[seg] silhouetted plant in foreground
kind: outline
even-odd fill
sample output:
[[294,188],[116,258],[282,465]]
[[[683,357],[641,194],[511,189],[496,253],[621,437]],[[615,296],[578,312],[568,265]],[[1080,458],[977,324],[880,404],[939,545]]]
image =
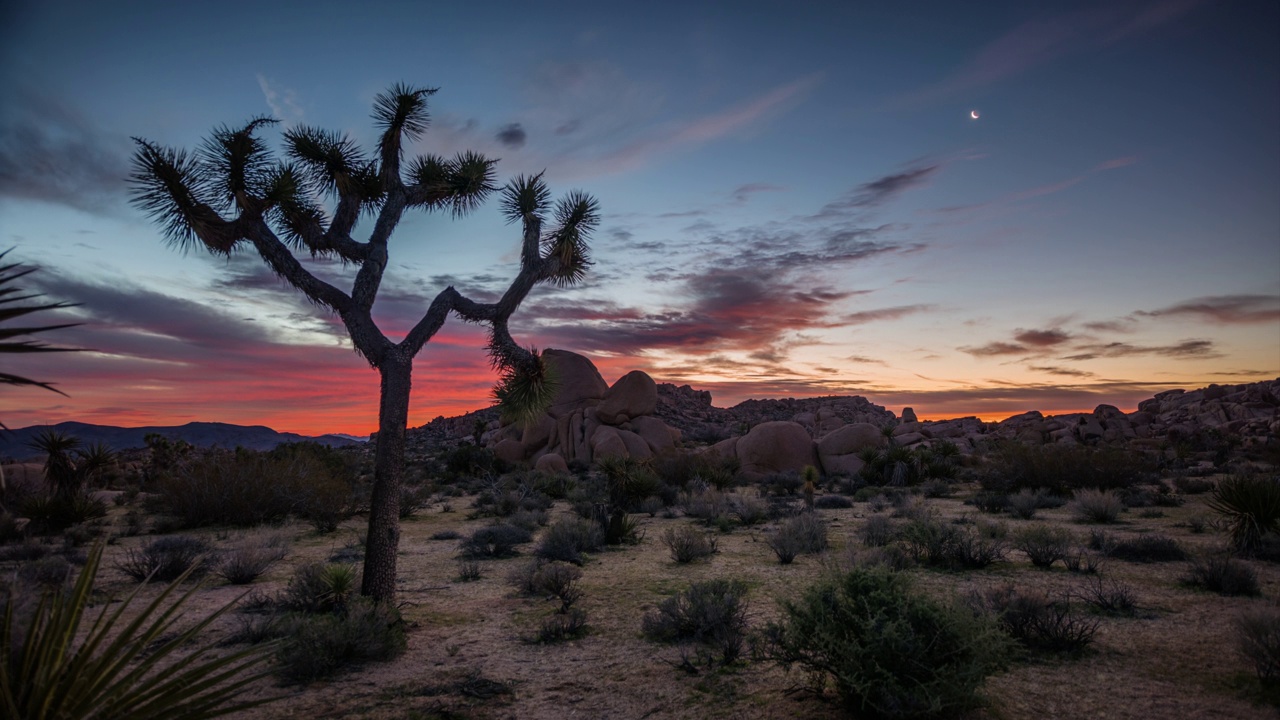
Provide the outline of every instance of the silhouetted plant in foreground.
[[[390,238],[408,209],[447,210],[456,218],[476,209],[494,190],[494,161],[469,151],[450,158],[424,154],[403,165],[403,143],[421,136],[428,126],[427,100],[436,90],[397,84],[376,98],[372,117],[382,131],[376,153],[370,158],[349,136],[308,126],[293,127],[283,133],[287,160],[276,160],[257,131],[277,121],[260,116],[239,127],[218,126],[196,153],[170,149],[140,138],[134,158],[133,202],[159,221],[169,242],[185,250],[196,246],[225,257],[248,245],[278,274],[313,302],[342,318],[356,351],[380,372],[381,388],[375,471],[362,592],[379,600],[391,600],[395,595],[400,497],[413,358],[453,314],[491,328],[488,350],[501,379],[494,393],[510,416],[532,417],[549,403],[555,385],[538,351],[519,347],[508,330],[508,321],[534,286],[547,282],[567,287],[582,279],[589,264],[588,239],[600,219],[596,200],[575,190],[554,205],[541,175],[515,177],[501,191],[501,209],[507,221],[523,223],[519,272],[498,302],[483,303],[467,298],[450,285],[434,297],[419,320],[398,343],[385,336],[370,316],[388,264]],[[295,250],[359,267],[349,293],[314,274],[295,257]],[[368,213],[375,217],[365,242],[352,237],[358,219]],[[323,195],[337,202],[326,210],[315,201]]]
[[[37,298],[38,294],[24,294],[23,289],[13,286],[17,280],[35,271],[35,267],[26,267],[19,263],[0,264],[0,323],[4,323],[33,313],[70,307],[67,303],[17,304]],[[31,335],[74,326],[75,322],[38,326],[0,327],[0,354],[20,354],[75,351],[70,348],[51,347],[41,342],[29,339]],[[0,371],[0,384],[36,386],[65,395],[47,382],[35,380],[8,372]],[[10,251],[0,252],[0,263]]]

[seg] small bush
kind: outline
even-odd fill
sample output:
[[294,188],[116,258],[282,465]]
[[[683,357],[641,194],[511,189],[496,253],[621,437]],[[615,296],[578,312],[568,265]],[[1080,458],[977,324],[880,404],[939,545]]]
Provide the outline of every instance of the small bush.
[[1011,585],[988,591],[983,598],[986,608],[1009,635],[1029,649],[1040,651],[1079,654],[1092,642],[1098,626],[1098,621],[1084,619],[1075,614],[1067,600],[1054,600],[1048,596],[1021,591]]
[[583,593],[578,581],[582,578],[582,570],[573,565],[559,562],[553,562],[540,565],[536,570],[532,579],[532,584],[536,592],[543,593],[554,597],[559,600],[561,604],[558,613],[567,613],[573,604],[582,597]]
[[682,525],[677,528],[667,528],[661,538],[664,545],[669,549],[672,559],[677,563],[686,564],[695,560],[711,556],[717,551],[717,542],[715,538],[689,525]]
[[896,535],[896,525],[888,518],[881,515],[874,515],[867,518],[859,530],[859,538],[866,547],[881,547],[890,543]]
[[899,534],[907,551],[917,563],[948,569],[982,569],[1003,558],[1005,553],[1004,541],[985,538],[977,534],[946,523],[933,516],[928,516],[922,519],[911,521],[902,527]]
[[404,652],[406,645],[403,623],[397,610],[387,604],[378,604],[361,597],[353,598],[345,612],[295,618],[290,628],[282,636],[289,639],[276,653],[277,673],[286,684],[300,684],[332,676],[347,667],[369,661],[383,661],[393,659]]
[[973,496],[968,502],[972,504],[981,512],[992,514],[997,514],[1006,511],[1009,505],[1009,497],[1006,493],[987,491],[980,491]]
[[1256,596],[1262,594],[1256,573],[1248,564],[1228,557],[1210,557],[1193,561],[1187,574],[1183,579],[1184,584],[1218,593],[1224,596]]
[[1088,489],[1076,492],[1074,502],[1072,507],[1074,515],[1079,522],[1106,524],[1117,522],[1124,505],[1114,492]]
[[250,584],[277,562],[283,559],[288,552],[282,547],[260,547],[246,546],[233,549],[224,553],[214,572],[230,584],[237,585]]
[[558,612],[544,618],[536,636],[537,642],[550,644],[575,639],[584,635],[588,629],[586,612],[579,608],[573,608],[562,613]]
[[515,546],[532,541],[532,534],[528,530],[508,524],[501,523],[495,525],[479,528],[469,537],[463,540],[459,547],[462,554],[469,558],[502,558],[516,555]]
[[462,582],[471,582],[480,580],[482,577],[481,564],[475,560],[463,559],[458,561],[458,580]]
[[1180,492],[1186,495],[1194,495],[1206,493],[1216,488],[1216,485],[1211,481],[1200,478],[1181,476],[1174,478],[1173,482],[1176,489]]
[[535,595],[542,592],[537,580],[539,569],[548,561],[535,557],[527,562],[516,565],[508,573],[506,581],[522,595]]
[[72,526],[107,516],[108,509],[104,502],[85,493],[80,492],[69,496],[59,495],[37,495],[26,498],[22,506],[23,515],[30,519],[29,530],[36,534],[50,534],[60,532]]
[[851,498],[842,495],[832,494],[827,494],[815,498],[815,507],[821,509],[846,509],[853,507],[853,502]]
[[744,527],[752,527],[765,522],[770,518],[771,512],[769,504],[756,496],[735,494],[729,499],[733,514]]
[[851,553],[847,565],[851,568],[874,568],[879,567],[894,571],[906,570],[914,565],[914,561],[907,551],[898,543],[878,547],[874,547],[862,552]]
[[1114,541],[1104,552],[1109,557],[1126,561],[1144,563],[1185,561],[1189,557],[1185,550],[1173,539],[1161,534],[1149,534],[1126,540]]
[[1012,493],[1024,488],[1040,488],[1051,494],[1062,495],[1085,488],[1118,489],[1144,482],[1153,474],[1154,464],[1141,453],[1118,448],[1058,445],[1031,445],[1014,440],[999,444],[989,453],[987,466],[980,478],[983,489],[1007,493]]
[[1253,667],[1259,679],[1263,682],[1269,684],[1280,681],[1280,608],[1271,606],[1263,608],[1257,608],[1246,611],[1235,622],[1236,645],[1240,653]]
[[1025,488],[1007,497],[1007,508],[1010,513],[1019,518],[1029,520],[1033,518],[1040,506],[1040,493]]
[[1015,533],[1012,545],[1016,549],[1024,552],[1035,566],[1041,568],[1050,568],[1054,562],[1062,561],[1069,553],[1075,541],[1071,533],[1065,530],[1044,526],[1025,527]]
[[1077,547],[1067,554],[1063,559],[1063,563],[1069,572],[1083,574],[1097,574],[1102,566],[1102,558],[1090,552],[1085,548]]
[[600,551],[604,546],[604,531],[599,524],[577,517],[566,517],[551,525],[544,531],[535,553],[538,557],[548,560],[558,560],[578,565],[584,563],[583,553]]
[[71,572],[71,565],[66,558],[59,556],[47,556],[20,566],[16,573],[17,579],[48,588],[56,588],[65,584]]
[[449,529],[447,530],[441,530],[434,533],[430,536],[430,539],[439,541],[460,539],[463,536],[457,530]]
[[856,568],[836,577],[829,578],[808,589],[800,600],[782,602],[783,619],[766,627],[767,656],[787,668],[797,664],[820,683],[832,682],[847,708],[860,715],[895,718],[954,717],[980,704],[978,690],[986,677],[1005,666],[1007,642],[991,622],[958,605],[944,606],[911,586],[907,577],[884,569]]
[[286,609],[309,613],[326,613],[344,610],[357,591],[357,575],[355,566],[314,562],[300,566],[290,580],[279,603]]
[[768,535],[767,542],[782,564],[789,564],[797,555],[818,553],[826,550],[829,545],[827,524],[813,513],[805,512],[786,521],[774,532]]
[[1114,580],[1106,581],[1098,577],[1081,591],[1080,598],[1086,602],[1098,612],[1111,615],[1133,616],[1137,610],[1137,596],[1129,586]]
[[212,547],[202,539],[186,536],[170,536],[156,539],[139,550],[131,549],[118,565],[118,569],[137,581],[141,582],[149,578],[163,582],[169,582],[175,579],[194,566],[193,576],[199,575],[209,569],[210,564],[207,557]]
[[720,651],[723,663],[731,663],[739,657],[746,636],[747,620],[746,584],[737,580],[716,579],[692,584],[688,589],[659,603],[656,609],[646,614],[642,621],[642,632],[651,639],[662,642],[674,642],[688,640],[713,646]]
[[939,478],[933,478],[923,482],[919,486],[919,490],[922,495],[927,498],[939,498],[950,497],[953,493],[953,489],[950,483],[943,479]]

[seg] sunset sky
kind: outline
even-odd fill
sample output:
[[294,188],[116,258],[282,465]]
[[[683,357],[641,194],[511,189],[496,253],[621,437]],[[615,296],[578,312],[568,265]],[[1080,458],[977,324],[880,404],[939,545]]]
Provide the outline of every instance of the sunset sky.
[[[274,277],[250,250],[226,260],[167,247],[157,226],[128,204],[130,135],[193,150],[213,127],[269,113],[283,123],[341,130],[370,148],[377,139],[370,112],[373,96],[398,81],[441,88],[431,100],[433,126],[409,152],[476,150],[499,159],[499,178],[544,171],[554,194],[580,188],[598,197],[603,214],[588,280],[576,289],[538,288],[511,322],[522,343],[586,353],[610,382],[630,369],[710,391],[719,407],[752,398],[859,394],[896,412],[909,405],[925,418],[1086,410],[1105,402],[1128,410],[1159,390],[1276,378],[1280,364],[1280,4],[1268,1],[1077,2],[385,3],[217,3],[16,1],[0,4],[0,250],[40,269],[23,286],[80,307],[44,317],[83,323],[43,339],[89,351],[2,359],[2,369],[54,382],[69,398],[36,388],[0,389],[0,421],[11,427],[70,420],[129,426],[211,421],[267,425],[281,431],[367,433],[376,427],[378,375],[353,353],[341,325]],[[491,201],[466,219],[411,213],[391,241],[391,267],[374,313],[386,333],[404,333],[445,285],[485,300],[515,276],[519,237]],[[483,352],[484,331],[453,319],[417,360],[410,426],[485,406],[494,378]],[[355,268],[312,263],[347,290]],[[263,135],[278,146],[280,125]]]

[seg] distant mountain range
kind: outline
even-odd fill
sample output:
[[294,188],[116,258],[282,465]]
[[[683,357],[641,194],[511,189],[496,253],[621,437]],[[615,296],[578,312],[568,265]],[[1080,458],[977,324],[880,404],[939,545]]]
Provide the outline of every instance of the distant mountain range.
[[313,441],[328,446],[336,447],[360,444],[360,440],[352,437],[330,434],[313,437],[277,431],[265,426],[248,426],[211,422],[194,422],[179,426],[118,427],[72,422],[64,422],[52,426],[40,425],[0,432],[0,456],[22,459],[40,455],[27,444],[41,431],[50,428],[79,439],[83,445],[101,442],[115,450],[145,447],[145,436],[155,433],[170,439],[180,439],[199,447],[247,448],[257,450],[268,450],[287,442]]

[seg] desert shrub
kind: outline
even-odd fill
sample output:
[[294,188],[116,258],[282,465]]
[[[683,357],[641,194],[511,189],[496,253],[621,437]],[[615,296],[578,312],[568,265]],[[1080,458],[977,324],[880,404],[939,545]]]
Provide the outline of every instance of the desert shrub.
[[1186,524],[1190,532],[1194,534],[1201,534],[1205,533],[1209,526],[1208,518],[1201,514],[1191,516],[1187,519]]
[[61,532],[69,527],[107,516],[108,508],[104,502],[84,492],[77,492],[69,495],[50,494],[28,496],[22,506],[22,514],[30,519],[29,531],[35,534],[51,534]]
[[578,582],[582,576],[582,570],[574,565],[558,562],[552,562],[539,565],[535,571],[531,583],[537,592],[552,596],[559,600],[561,604],[558,613],[567,613],[575,602],[582,597],[583,592]]
[[997,514],[1006,511],[1008,508],[1009,498],[1007,494],[1000,492],[985,491],[986,490],[977,493],[965,502],[973,505],[981,512],[992,514]]
[[665,530],[661,538],[664,545],[669,549],[672,559],[677,563],[686,564],[695,560],[711,556],[717,551],[717,542],[715,538],[689,525],[681,525],[675,528],[670,527]]
[[1074,543],[1074,539],[1070,531],[1044,526],[1033,526],[1020,529],[1014,535],[1012,546],[1026,554],[1034,566],[1041,568],[1050,568],[1054,562],[1062,561],[1069,553]]
[[734,486],[739,470],[739,463],[736,458],[721,458],[711,453],[673,452],[663,454],[654,459],[653,469],[666,485],[682,489],[686,489],[699,484],[716,488],[721,490]]
[[646,514],[650,517],[656,517],[659,512],[666,506],[661,497],[655,496],[651,496],[641,501],[637,506],[637,512]]
[[1034,445],[1015,441],[996,444],[988,454],[986,465],[979,478],[984,490],[1012,493],[1024,488],[1030,489],[1041,488],[1051,494],[1065,496],[1076,490],[1089,488],[1104,489],[1117,489],[1144,482],[1151,477],[1155,469],[1153,463],[1141,453],[1120,448],[1054,444]]
[[235,585],[243,585],[251,583],[277,562],[286,556],[287,550],[280,546],[253,546],[249,545],[231,549],[223,553],[214,571],[229,583]]
[[[893,444],[881,449],[869,449],[859,456],[865,463],[859,474],[861,479],[870,484],[898,487],[916,486],[931,480],[946,480],[955,477],[957,470],[955,463],[955,445],[941,442],[937,448],[910,448]],[[934,491],[948,492],[950,488],[935,483],[932,487]]]
[[950,497],[953,493],[953,488],[950,482],[940,478],[934,477],[921,483],[918,488],[922,496],[928,498],[939,498]]
[[530,485],[509,480],[499,483],[495,483],[477,495],[472,505],[473,511],[469,518],[490,517],[507,518],[522,511],[541,512],[548,510],[555,502],[550,497],[536,490]]
[[430,503],[431,493],[430,488],[421,487],[402,487],[400,491],[399,509],[398,513],[401,520],[410,519]]
[[696,488],[680,496],[680,506],[686,516],[710,523],[719,517],[727,515],[734,510],[730,503],[730,498],[724,493],[713,488],[700,489]]
[[797,555],[819,553],[827,549],[829,545],[827,524],[813,512],[804,512],[787,520],[775,531],[767,536],[767,542],[782,564],[789,564]]
[[548,513],[544,510],[525,510],[521,509],[511,514],[505,521],[509,524],[533,532],[542,527],[546,526],[549,521]]
[[138,582],[149,578],[163,582],[169,582],[191,570],[190,575],[201,575],[213,565],[208,556],[212,548],[205,540],[181,535],[162,537],[152,541],[141,548],[129,550],[125,558],[119,562],[117,568]]
[[1251,553],[1258,549],[1264,536],[1280,529],[1280,477],[1267,477],[1256,475],[1235,475],[1221,480],[1206,503],[1209,508],[1223,516],[1227,524],[1227,529],[1232,550],[1244,554]]
[[21,565],[16,572],[16,576],[19,580],[32,583],[44,587],[56,588],[61,586],[67,581],[71,571],[71,564],[66,558],[54,555],[41,558],[37,560]]
[[1011,637],[1030,650],[1076,654],[1085,650],[1092,641],[1099,623],[1076,615],[1067,599],[1054,599],[1045,594],[1019,590],[1011,585],[990,589],[980,600],[985,608]]
[[246,527],[283,520],[292,515],[312,521],[319,530],[329,531],[352,513],[354,471],[347,469],[346,461],[334,451],[314,443],[283,445],[268,453],[239,449],[235,451],[212,451],[159,476],[156,483],[163,509],[173,516],[181,527],[193,527],[218,524]]
[[542,643],[557,643],[580,637],[588,631],[586,612],[579,608],[573,608],[563,612],[557,612],[543,619],[536,636],[536,641]]
[[1137,596],[1131,587],[1118,581],[1113,580],[1105,581],[1100,577],[1095,577],[1093,581],[1085,586],[1078,596],[1091,606],[1095,611],[1105,614],[1112,615],[1133,616],[1137,610]]
[[1173,539],[1165,535],[1154,533],[1136,537],[1131,539],[1117,540],[1109,543],[1109,547],[1100,548],[1109,557],[1132,562],[1147,563],[1184,561],[1189,557],[1185,550]]
[[815,500],[815,507],[821,509],[844,509],[853,507],[853,502],[851,498],[842,495],[834,494],[827,494],[819,496]]
[[895,543],[877,547],[860,552],[850,552],[846,565],[850,568],[862,567],[867,568],[879,567],[894,571],[906,570],[914,565],[913,559],[902,545]]
[[1092,553],[1082,547],[1076,547],[1066,554],[1062,559],[1065,566],[1069,572],[1081,574],[1097,574],[1101,568],[1102,562],[1101,556]]
[[0,513],[0,544],[8,543],[17,540],[21,540],[26,534],[19,527],[16,516],[9,512],[5,511]]
[[541,558],[536,557],[528,561],[513,566],[506,576],[507,583],[524,595],[536,595],[542,591],[537,582],[537,571],[548,562]]
[[771,515],[771,508],[769,504],[755,496],[738,494],[734,494],[728,499],[733,514],[743,526],[750,527],[761,524],[769,519]]
[[1184,584],[1214,592],[1224,596],[1256,596],[1262,594],[1256,572],[1246,563],[1229,557],[1216,556],[1193,561],[1182,580]]
[[865,520],[859,531],[859,537],[862,543],[869,547],[880,547],[886,545],[893,540],[896,534],[895,524],[887,517],[880,515],[873,515]]
[[461,582],[472,582],[480,580],[483,576],[481,563],[475,560],[467,559],[459,559],[457,562],[457,580]]
[[1280,681],[1280,608],[1273,606],[1246,610],[1235,622],[1235,638],[1239,652],[1253,667],[1259,679],[1265,683],[1270,684]]
[[1009,533],[1009,526],[1007,522],[1001,521],[995,521],[979,518],[974,525],[975,530],[980,537],[996,540],[1002,540],[1007,538]]
[[477,445],[463,444],[448,452],[444,459],[445,472],[446,478],[452,481],[460,479],[483,477],[492,474],[500,474],[506,470],[506,463],[499,458],[489,449]]
[[876,486],[870,486],[865,484],[853,493],[853,500],[856,502],[869,502],[874,498],[882,494],[883,488]]
[[501,523],[477,529],[459,544],[460,553],[469,558],[497,558],[510,557],[516,554],[515,546],[532,541],[532,532],[523,528],[504,523]]
[[1180,492],[1186,495],[1196,495],[1209,492],[1217,487],[1212,481],[1204,479],[1184,476],[1178,476],[1173,479],[1174,487]]
[[34,561],[49,555],[53,552],[53,547],[29,538],[20,543],[0,547],[0,561],[8,561],[29,562]]
[[986,677],[1004,666],[1008,644],[991,622],[956,604],[945,606],[912,587],[907,576],[878,568],[859,568],[828,578],[809,588],[799,600],[782,602],[783,619],[766,627],[767,656],[787,668],[797,664],[820,683],[831,682],[848,709],[867,716],[898,718],[953,717],[979,704],[978,689]]
[[948,569],[982,569],[1004,558],[1006,545],[1000,540],[985,538],[974,532],[946,523],[934,516],[927,516],[907,523],[899,530],[899,534],[909,555],[917,562],[926,565]]
[[583,552],[596,552],[604,547],[604,531],[599,524],[577,517],[565,517],[545,529],[535,552],[538,557],[549,560],[558,560],[579,565],[583,563]]
[[437,531],[430,536],[430,539],[439,541],[460,539],[463,536],[456,530],[449,529]]
[[739,658],[747,632],[747,585],[739,580],[715,579],[695,583],[685,590],[659,603],[657,607],[642,618],[642,630],[645,636],[659,642],[691,641],[712,646],[721,652],[722,662],[729,663]]
[[1019,518],[1029,520],[1033,518],[1040,505],[1040,493],[1024,487],[1016,493],[1007,497],[1007,509],[1013,515]]
[[278,604],[286,609],[307,613],[328,613],[345,609],[357,591],[358,577],[355,566],[314,562],[301,565],[291,578]]
[[1086,489],[1075,492],[1074,501],[1072,507],[1073,514],[1078,522],[1107,524],[1116,522],[1123,508],[1123,504],[1118,496],[1114,492],[1090,489]]
[[797,473],[771,473],[760,480],[760,487],[762,492],[778,497],[787,497],[795,495],[804,485],[804,481]]
[[383,661],[393,659],[404,652],[406,645],[403,622],[397,609],[386,603],[379,604],[362,597],[354,597],[343,612],[295,617],[284,635],[288,640],[276,651],[277,673],[286,684],[300,684],[331,676],[347,667],[369,661]]

